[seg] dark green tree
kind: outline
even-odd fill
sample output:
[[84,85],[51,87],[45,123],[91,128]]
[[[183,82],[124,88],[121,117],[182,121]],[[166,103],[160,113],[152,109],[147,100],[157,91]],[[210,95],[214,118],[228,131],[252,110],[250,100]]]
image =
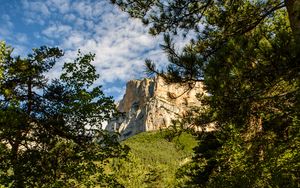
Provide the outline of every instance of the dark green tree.
[[[134,17],[141,18],[145,24],[150,24],[150,33],[155,34],[165,33],[165,42],[162,46],[169,58],[170,63],[164,71],[159,71],[151,61],[147,59],[146,64],[149,70],[162,76],[170,83],[185,83],[192,87],[194,82],[203,82],[208,95],[198,97],[206,107],[194,110],[181,123],[202,126],[212,122],[217,126],[217,131],[210,133],[200,133],[199,138],[199,146],[195,148],[196,154],[193,161],[180,175],[186,176],[188,187],[195,186],[224,187],[296,187],[300,185],[299,118],[300,106],[299,102],[300,96],[300,45],[300,0],[287,0],[249,1],[241,0],[233,1],[195,0],[150,1],[116,0],[115,3]],[[187,34],[193,30],[195,37],[182,51],[177,51],[172,40],[172,36],[180,32]]]
[[85,54],[78,53],[78,57],[73,62],[64,64],[60,78],[49,81],[46,76],[58,59],[63,56],[63,52],[57,48],[42,47],[35,50],[25,58],[10,56],[11,51],[3,45],[1,56],[0,68],[2,75],[0,81],[0,185],[11,187],[93,187],[97,184],[104,185],[108,183],[112,185],[118,185],[110,175],[105,174],[103,165],[110,157],[120,157],[126,154],[126,150],[118,142],[116,137],[102,130],[103,122],[107,121],[116,113],[114,103],[111,97],[105,97],[100,86],[94,87],[94,83],[98,77],[95,68],[91,63],[94,58],[93,54]]

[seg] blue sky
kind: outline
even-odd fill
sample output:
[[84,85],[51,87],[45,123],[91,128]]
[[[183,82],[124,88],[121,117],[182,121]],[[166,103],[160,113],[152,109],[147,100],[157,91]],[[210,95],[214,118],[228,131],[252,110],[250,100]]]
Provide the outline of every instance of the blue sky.
[[[26,54],[30,53],[32,48],[36,48],[42,45],[53,46],[57,46],[65,51],[65,58],[61,61],[69,61],[75,58],[79,48],[83,53],[91,52],[97,54],[94,63],[100,76],[100,78],[97,83],[102,85],[106,94],[113,96],[117,101],[124,95],[126,81],[133,79],[139,79],[145,77],[145,71],[144,60],[147,58],[151,59],[160,65],[166,64],[167,60],[159,45],[162,40],[162,36],[153,37],[147,33],[147,29],[139,20],[130,18],[127,14],[121,11],[107,0],[0,0],[0,25],[0,40],[3,40],[14,48],[14,54],[25,56]],[[61,70],[62,63],[60,61],[48,75],[51,78],[58,76]]]

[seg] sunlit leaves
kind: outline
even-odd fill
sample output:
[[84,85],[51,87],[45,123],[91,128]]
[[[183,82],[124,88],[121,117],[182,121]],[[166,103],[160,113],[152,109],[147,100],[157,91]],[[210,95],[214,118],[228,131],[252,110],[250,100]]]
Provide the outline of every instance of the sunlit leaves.
[[[63,73],[59,79],[51,80],[46,79],[46,74],[55,64],[58,58],[62,56],[63,52],[57,48],[42,47],[35,50],[26,58],[17,57],[13,58],[9,54],[1,57],[1,69],[4,76],[0,80],[0,151],[1,155],[0,166],[0,184],[15,187],[70,187],[79,186],[93,187],[97,184],[106,184],[110,181],[117,185],[113,178],[107,176],[103,170],[104,161],[108,158],[125,156],[127,152],[117,141],[117,137],[102,130],[103,121],[108,121],[116,112],[115,106],[111,97],[104,96],[100,86],[93,87],[94,83],[99,76],[91,63],[95,56],[91,54],[79,55],[73,63],[66,63],[63,68]],[[0,53],[4,54],[5,50]]]

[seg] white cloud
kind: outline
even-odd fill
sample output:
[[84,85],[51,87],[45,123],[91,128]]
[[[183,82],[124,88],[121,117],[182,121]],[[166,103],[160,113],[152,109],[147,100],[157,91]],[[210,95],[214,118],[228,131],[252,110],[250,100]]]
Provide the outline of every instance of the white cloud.
[[91,4],[88,4],[90,3],[83,1],[79,1],[81,2],[75,2],[72,4],[72,8],[82,17],[86,18],[90,18],[92,15],[93,8],[92,8]]
[[27,47],[23,45],[13,44],[12,43],[13,48],[13,52],[12,55],[14,56],[18,56],[25,57],[30,51]]
[[68,12],[70,9],[70,1],[68,0],[50,0],[46,1],[46,3],[51,10],[54,11],[56,10],[54,9],[58,9],[60,13],[64,14]]
[[[96,54],[94,64],[101,77],[99,83],[107,87],[111,83],[122,81],[125,82],[131,79],[135,79],[144,76],[145,67],[144,66],[144,59],[149,58],[159,62],[160,67],[166,62],[166,58],[159,46],[159,42],[161,42],[161,37],[152,37],[147,33],[147,29],[139,20],[130,18],[126,13],[122,12],[107,1],[100,1],[58,0],[32,1],[24,0],[23,6],[27,11],[25,20],[29,23],[37,23],[45,26],[38,38],[48,42],[54,41],[59,46],[66,50],[65,59],[75,59],[78,48],[84,53],[91,52]],[[107,93],[118,93],[120,99],[122,87],[116,87],[109,89],[105,87]],[[57,76],[61,70],[61,63],[55,67],[55,69],[48,76],[52,78]],[[35,9],[38,4],[44,11]]]
[[[85,39],[84,34],[79,32],[80,31],[73,31],[69,34],[70,35],[66,37],[62,44],[62,46],[64,49],[68,49],[72,48],[70,49],[77,51],[78,48],[82,47],[84,45]],[[76,48],[77,46],[77,49]]]
[[81,18],[77,18],[75,21],[75,25],[80,28],[82,28],[84,26],[85,20]]
[[[62,28],[68,28],[63,24],[56,24],[56,26],[51,25],[42,33],[49,37],[58,37],[53,32],[59,33],[59,30],[66,31],[67,35],[61,34],[63,38],[60,45],[63,49],[68,49],[67,55],[75,57],[77,49],[81,49],[83,53],[91,52],[96,54],[96,56],[94,64],[101,76],[101,83],[111,83],[120,80],[125,81],[139,77],[144,73],[144,60],[152,53],[151,50],[159,51],[158,46],[158,42],[159,38],[155,38],[149,35],[141,22],[135,19],[131,19],[124,13],[107,3],[98,3],[74,2],[72,6],[73,9],[68,12],[78,12],[79,16],[75,17],[74,13],[71,13],[64,16],[64,20],[72,20],[72,23],[77,23],[72,26],[72,30],[66,29],[59,29],[58,26],[65,26]],[[93,15],[96,15],[95,10],[91,8],[99,6],[102,9],[96,9],[99,15],[101,15],[98,20],[92,19]],[[91,13],[86,13],[89,9]]]
[[50,14],[50,12],[46,4],[41,1],[33,1],[23,0],[22,3],[24,8],[26,9],[42,15],[45,16],[49,16]]
[[42,31],[42,35],[43,34],[49,38],[60,38],[64,36],[69,34],[72,29],[72,27],[68,25],[54,24],[52,25],[49,26],[49,27]]
[[15,26],[14,25],[11,20],[10,16],[6,14],[5,14],[1,16],[1,20],[2,19],[4,23],[6,28],[11,29]]
[[17,33],[16,35],[16,39],[18,43],[27,43],[28,42],[28,38],[26,34],[22,33]]
[[25,44],[28,43],[28,36],[24,33],[14,32],[15,26],[10,16],[6,14],[3,14],[0,18],[0,22],[2,23],[3,27],[0,28],[0,40],[6,41],[8,45],[12,46],[14,48],[13,55],[19,55],[24,56],[28,53],[28,49],[26,49]]
[[65,21],[74,22],[76,20],[76,16],[75,15],[71,13],[72,14],[65,14],[63,18]]
[[109,95],[115,95],[115,99],[116,101],[120,101],[123,97],[125,93],[125,89],[127,88],[123,87],[119,87],[113,86],[111,87],[106,87],[108,88],[104,89],[104,92],[108,94]]

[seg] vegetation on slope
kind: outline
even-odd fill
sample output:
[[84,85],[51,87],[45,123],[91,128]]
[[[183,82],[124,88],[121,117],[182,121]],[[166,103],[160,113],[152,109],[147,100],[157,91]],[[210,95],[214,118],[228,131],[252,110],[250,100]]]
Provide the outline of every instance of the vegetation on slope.
[[[205,90],[209,95],[199,95],[199,100],[208,107],[196,109],[189,113],[179,124],[188,127],[192,125],[203,127],[213,122],[219,131],[201,134],[198,138],[199,144],[195,149],[195,154],[191,164],[180,174],[188,179],[183,185],[190,187],[300,187],[300,68],[300,0],[229,0],[225,1],[201,0],[158,0],[154,1],[142,0],[111,0],[134,18],[138,18],[147,25],[151,34],[156,35],[165,35],[162,47],[168,57],[169,63],[163,70],[159,70],[151,60],[146,60],[147,72],[160,75],[169,83],[177,83],[191,87],[198,82],[203,82]],[[182,33],[187,34],[193,38],[182,50],[178,49],[178,38],[173,36]]]
[[129,146],[131,150],[127,159],[114,159],[111,163],[111,169],[117,178],[118,182],[129,188],[132,187],[173,187],[178,183],[176,180],[175,175],[178,168],[191,159],[193,152],[192,148],[197,145],[195,138],[191,135],[187,133],[184,133],[170,141],[165,139],[167,132],[163,131],[157,132],[147,132],[141,133],[124,141],[123,143]]

